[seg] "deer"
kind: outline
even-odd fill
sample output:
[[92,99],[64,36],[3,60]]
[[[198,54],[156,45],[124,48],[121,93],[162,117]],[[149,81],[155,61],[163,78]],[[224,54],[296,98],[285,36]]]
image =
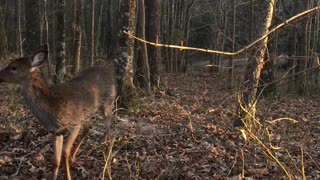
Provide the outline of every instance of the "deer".
[[[109,136],[112,113],[116,93],[113,67],[107,66],[93,66],[83,71],[71,79],[62,83],[55,85],[50,85],[41,73],[40,66],[44,63],[48,56],[48,50],[46,45],[39,48],[29,55],[18,58],[9,63],[7,66],[0,71],[0,83],[12,83],[21,86],[21,91],[27,107],[36,118],[48,129],[49,133],[53,133],[53,149],[54,153],[52,179],[57,180],[61,159],[64,161],[65,175],[66,179],[71,180],[70,168],[70,163],[74,162],[80,147],[92,126],[91,118],[97,113],[101,112],[102,116],[106,121],[107,133]],[[78,144],[73,145],[81,129],[83,129]],[[71,157],[69,153],[74,145],[74,150]]]

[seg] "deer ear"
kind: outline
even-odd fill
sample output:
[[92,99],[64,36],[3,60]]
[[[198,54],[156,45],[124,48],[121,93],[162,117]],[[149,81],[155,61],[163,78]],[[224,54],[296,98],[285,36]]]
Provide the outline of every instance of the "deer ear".
[[31,66],[34,68],[41,66],[44,61],[46,60],[47,56],[47,51],[40,51],[36,53],[35,53],[34,57],[33,55]]

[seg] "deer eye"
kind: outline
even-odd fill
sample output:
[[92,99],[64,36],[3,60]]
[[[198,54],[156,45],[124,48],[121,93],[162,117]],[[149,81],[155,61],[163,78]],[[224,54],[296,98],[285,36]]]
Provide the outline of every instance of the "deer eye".
[[12,66],[10,67],[11,71],[16,71],[18,69],[14,66]]

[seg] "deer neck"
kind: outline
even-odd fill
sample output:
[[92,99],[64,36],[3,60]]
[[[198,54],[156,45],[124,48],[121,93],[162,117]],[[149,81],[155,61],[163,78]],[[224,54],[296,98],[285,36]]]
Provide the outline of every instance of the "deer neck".
[[22,85],[22,92],[25,99],[26,103],[27,106],[34,115],[47,127],[49,131],[54,131],[57,126],[54,120],[54,113],[51,108],[50,102],[52,101],[52,94],[50,89],[47,83],[42,76],[40,70],[35,70],[32,74],[32,75],[27,83]]
[[39,69],[32,71],[30,79],[23,85],[23,90],[25,95],[30,96],[34,96],[34,98],[45,98],[51,96],[50,89],[47,83],[44,79]]

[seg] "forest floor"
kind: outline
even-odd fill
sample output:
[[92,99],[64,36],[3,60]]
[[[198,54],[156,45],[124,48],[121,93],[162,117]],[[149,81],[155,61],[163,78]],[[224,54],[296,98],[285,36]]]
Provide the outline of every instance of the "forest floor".
[[[240,132],[232,127],[237,101],[237,93],[225,88],[226,80],[220,76],[208,74],[204,73],[172,74],[166,74],[163,80],[173,96],[152,96],[140,98],[133,104],[133,109],[125,111],[119,111],[113,126],[112,138],[104,142],[105,124],[99,117],[93,119],[94,126],[81,148],[75,163],[71,166],[71,172],[73,179],[100,179],[104,176],[107,180],[110,176],[114,179],[239,179],[242,175],[248,179],[287,179],[284,169],[295,179],[302,179],[303,174],[309,179],[320,179],[320,100],[319,96],[309,97],[285,96],[274,98],[262,98],[257,105],[257,117],[261,122],[285,117],[295,119],[298,123],[285,120],[264,125],[256,134],[283,166],[282,168],[264,152],[264,148],[252,138],[245,142]],[[46,130],[25,108],[16,86],[0,85],[0,179],[41,179],[52,170],[52,134],[48,134]],[[64,179],[64,169],[60,168],[59,179]],[[267,127],[270,134],[270,142],[264,132]]]

